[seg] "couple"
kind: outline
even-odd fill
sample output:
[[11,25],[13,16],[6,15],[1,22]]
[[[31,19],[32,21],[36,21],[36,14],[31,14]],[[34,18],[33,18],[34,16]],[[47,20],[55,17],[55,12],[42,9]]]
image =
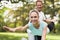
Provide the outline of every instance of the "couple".
[[4,29],[9,31],[14,32],[17,30],[24,31],[28,29],[29,28],[31,30],[32,34],[33,36],[34,34],[35,40],[45,40],[46,38],[47,25],[46,23],[42,21],[40,23],[39,18],[39,14],[36,10],[32,10],[29,15],[29,18],[30,22],[28,24],[23,27],[11,28],[5,26],[3,27]]
[[[29,16],[29,23],[23,27],[11,28],[5,26],[3,27],[6,31],[7,30],[14,32],[17,30],[24,31],[28,29],[29,29],[34,37],[35,38],[31,40],[46,40],[46,36],[47,30],[49,32],[50,31],[48,27],[47,28],[47,23],[43,21],[49,21],[50,23],[50,20],[46,19],[43,12],[41,11],[43,6],[43,5],[42,1],[36,1],[36,8],[30,11]],[[51,21],[52,21],[52,20],[51,19]]]

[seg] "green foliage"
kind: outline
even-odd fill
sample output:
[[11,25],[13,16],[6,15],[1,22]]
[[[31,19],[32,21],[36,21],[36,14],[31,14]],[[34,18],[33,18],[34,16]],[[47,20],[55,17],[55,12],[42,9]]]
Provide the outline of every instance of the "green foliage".
[[55,25],[57,32],[60,32],[60,23],[58,23]]
[[5,25],[4,20],[3,14],[5,10],[9,9],[5,7],[2,9],[0,9],[0,31],[4,31],[2,28],[3,25]]
[[58,2],[60,1],[58,0],[45,0],[44,3],[44,9],[43,9],[45,13],[51,14],[51,18],[52,17],[56,14],[54,13],[57,12],[59,8],[57,7],[60,6],[60,5],[56,6],[57,5],[53,3]]
[[[28,15],[30,10],[34,8],[32,7],[36,6],[31,4],[26,5],[28,4],[24,5],[23,7],[20,7],[16,10],[10,10],[9,14],[11,15],[14,14],[14,17],[12,18],[16,18],[16,21],[13,23],[15,27],[18,26],[27,24],[28,20],[25,19],[29,16]],[[18,20],[17,17],[20,17]],[[6,25],[10,26],[8,24]],[[6,22],[8,23],[10,22]],[[29,9],[28,10],[28,8],[29,8]]]
[[3,14],[5,10],[9,9],[5,7],[2,9],[0,9],[0,14]]
[[26,2],[26,0],[25,0],[21,0],[19,1]]
[[11,0],[11,3],[18,3],[20,1],[18,0]]

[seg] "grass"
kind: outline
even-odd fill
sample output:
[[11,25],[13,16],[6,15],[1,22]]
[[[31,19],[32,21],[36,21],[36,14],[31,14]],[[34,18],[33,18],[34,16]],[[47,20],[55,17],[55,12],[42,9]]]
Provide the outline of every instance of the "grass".
[[48,40],[60,40],[60,34],[56,34],[52,33],[53,34],[48,34],[46,38]]
[[[6,32],[8,33],[4,32],[0,32],[0,40],[22,40],[20,39],[24,37],[27,38],[29,36],[25,33],[12,33]],[[56,34],[52,33],[50,34],[48,34],[46,38],[48,40],[60,40],[60,34]]]
[[21,40],[21,38],[24,38],[22,37],[27,38],[27,34],[25,33],[0,33],[0,40]]

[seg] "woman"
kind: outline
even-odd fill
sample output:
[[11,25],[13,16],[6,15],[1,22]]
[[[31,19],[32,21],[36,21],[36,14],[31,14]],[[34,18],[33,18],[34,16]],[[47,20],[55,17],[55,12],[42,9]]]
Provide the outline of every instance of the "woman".
[[35,40],[46,40],[46,37],[47,25],[46,23],[42,21],[41,23],[39,20],[39,15],[37,11],[36,10],[32,10],[29,14],[29,19],[30,23],[29,23],[23,27],[14,28],[10,28],[5,26],[3,27],[6,31],[7,30],[14,32],[17,30],[24,31],[28,28],[29,28],[34,36]]

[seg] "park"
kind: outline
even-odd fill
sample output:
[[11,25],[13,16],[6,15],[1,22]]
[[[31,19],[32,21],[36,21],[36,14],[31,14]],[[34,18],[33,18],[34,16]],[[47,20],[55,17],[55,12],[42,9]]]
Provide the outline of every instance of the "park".
[[[27,31],[20,32],[22,31],[9,32],[8,30],[4,30],[3,27],[3,26],[7,26],[11,28],[15,28],[19,26],[23,26],[27,24],[29,22],[29,18],[28,18],[30,10],[32,10],[35,6],[37,0],[0,0],[0,40],[24,40],[22,39],[27,40],[28,40],[28,36]],[[45,16],[47,17],[45,18],[53,18],[57,20],[55,22],[54,20],[54,25],[55,23],[54,28],[50,33],[49,32],[46,36],[46,40],[60,40],[60,0],[42,0],[43,4],[43,8],[42,11],[43,11]]]

